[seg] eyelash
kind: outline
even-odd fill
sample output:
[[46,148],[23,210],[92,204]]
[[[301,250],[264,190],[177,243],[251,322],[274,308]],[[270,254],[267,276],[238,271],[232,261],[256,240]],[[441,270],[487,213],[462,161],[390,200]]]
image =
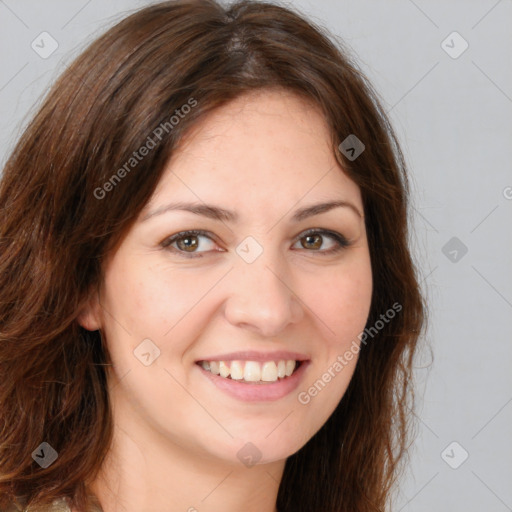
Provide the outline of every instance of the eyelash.
[[[337,253],[350,246],[351,244],[344,236],[336,232],[322,229],[315,229],[313,228],[303,232],[296,242],[308,236],[317,235],[327,236],[333,239],[337,244],[337,246],[326,251],[316,250],[308,251],[306,248],[305,251],[317,253],[323,256],[327,256]],[[178,233],[168,238],[161,243],[162,247],[185,258],[195,258],[202,257],[203,253],[188,253],[175,248],[169,247],[175,242],[188,236],[204,236],[215,242],[208,232],[201,230],[186,230]]]

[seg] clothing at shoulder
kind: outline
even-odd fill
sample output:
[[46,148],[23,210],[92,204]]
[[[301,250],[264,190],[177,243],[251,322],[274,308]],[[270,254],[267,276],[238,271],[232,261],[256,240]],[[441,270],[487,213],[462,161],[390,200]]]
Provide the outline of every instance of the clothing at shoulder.
[[10,505],[7,509],[1,512],[72,512],[65,498],[60,498],[53,501],[51,505],[42,506],[44,505],[35,506],[35,505],[27,507],[26,505],[26,501],[23,497],[19,497],[16,502]]
[[[25,505],[26,501],[22,498],[19,498],[16,503],[12,504],[10,507],[5,510],[0,511],[1,512],[73,512],[69,506],[68,502],[66,498],[59,498],[53,501],[51,505],[43,506],[32,506],[26,507]],[[92,505],[87,512],[103,512],[99,506]]]

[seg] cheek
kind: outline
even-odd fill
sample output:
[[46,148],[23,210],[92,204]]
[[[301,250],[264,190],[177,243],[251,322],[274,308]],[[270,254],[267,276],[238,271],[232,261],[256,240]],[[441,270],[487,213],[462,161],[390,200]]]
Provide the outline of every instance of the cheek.
[[106,278],[105,304],[109,306],[113,316],[124,320],[124,324],[134,337],[147,337],[151,335],[159,339],[164,339],[166,334],[195,308],[202,298],[212,286],[213,280],[196,272],[176,271],[162,264],[143,265],[139,262],[144,259],[126,256],[116,260],[116,264],[110,268]]
[[317,432],[334,411],[342,398],[352,378],[358,360],[360,344],[358,336],[364,329],[369,315],[373,286],[369,259],[367,263],[353,266],[351,272],[340,271],[336,276],[324,280],[321,287],[311,287],[307,301],[311,305],[317,319],[316,326],[319,343],[316,360],[307,379],[298,391],[296,399],[303,414],[308,418],[305,422],[310,437]]
[[358,360],[360,343],[358,336],[364,329],[370,310],[373,287],[370,259],[368,252],[362,252],[348,264],[335,273],[331,270],[320,286],[311,286],[308,300],[314,305],[313,309],[318,319],[317,326],[322,332],[322,346],[318,351],[318,358],[309,377],[299,391],[297,399],[310,421],[309,427],[311,436],[320,428],[332,413],[342,398],[350,382]]
[[325,334],[324,338],[330,349],[342,350],[346,345],[351,343],[364,328],[369,314],[373,289],[370,261],[363,257],[360,261],[346,269],[341,268],[335,272],[330,269],[322,280],[308,276],[309,283],[303,283],[301,289],[307,291],[304,301],[315,314],[318,327]]

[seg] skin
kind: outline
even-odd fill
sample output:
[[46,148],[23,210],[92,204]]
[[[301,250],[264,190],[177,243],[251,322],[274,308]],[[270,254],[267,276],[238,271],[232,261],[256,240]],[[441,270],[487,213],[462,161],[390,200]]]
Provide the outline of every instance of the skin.
[[[113,445],[97,479],[91,485],[106,512],[174,511],[275,512],[277,494],[286,459],[302,447],[326,422],[345,392],[354,371],[357,355],[305,406],[298,401],[298,393],[307,390],[348,349],[366,325],[372,294],[371,265],[359,187],[344,174],[332,153],[327,125],[317,108],[287,91],[269,90],[247,94],[217,110],[195,126],[172,157],[155,193],[129,232],[104,263],[105,281],[78,319],[84,328],[103,331],[114,365],[108,369],[109,388],[115,425]],[[240,350],[272,351],[289,350],[306,354],[311,361],[297,390],[276,401],[246,402],[227,395],[211,383],[195,363],[198,359]],[[223,222],[176,210],[142,220],[145,215],[171,202],[181,201],[212,204],[239,213],[238,223]],[[171,246],[185,257],[160,244],[171,236],[190,228],[212,232],[212,239],[201,235],[193,240],[201,257],[187,259],[184,241]],[[361,215],[347,207],[338,207],[295,223],[290,220],[296,209],[329,200],[349,201]],[[302,233],[309,228],[328,229],[344,235],[352,244],[333,255],[323,254],[337,244],[328,234],[309,242]],[[250,265],[236,253],[237,246],[250,235],[263,247],[263,253]],[[134,349],[147,338],[160,349],[160,356],[147,367],[134,356]],[[236,457],[239,450],[249,441],[262,453],[258,464],[248,468]]]

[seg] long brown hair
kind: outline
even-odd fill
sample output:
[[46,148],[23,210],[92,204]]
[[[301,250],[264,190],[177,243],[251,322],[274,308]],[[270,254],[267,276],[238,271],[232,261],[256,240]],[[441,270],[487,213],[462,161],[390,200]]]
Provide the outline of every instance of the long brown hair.
[[[280,87],[309,99],[322,110],[332,135],[332,150],[349,177],[360,187],[363,198],[374,288],[367,328],[373,327],[394,303],[402,309],[362,346],[355,372],[343,399],[323,427],[304,447],[287,459],[276,503],[281,512],[372,512],[385,510],[410,445],[413,358],[426,318],[426,308],[408,246],[409,191],[405,160],[378,96],[341,42],[294,11],[271,3],[244,0],[225,7],[213,0],[182,0],[159,3],[134,12],[92,43],[66,70],[52,88],[5,165],[0,184],[0,430],[0,509],[23,495],[29,504],[46,504],[63,495],[84,512],[93,499],[87,485],[96,477],[112,441],[113,427],[104,367],[112,362],[100,333],[86,331],[76,322],[79,312],[102,279],[102,261],[129,229],[154,192],[164,168],[184,133],[210,111],[251,90]],[[59,455],[46,469],[36,463],[32,453],[46,441]],[[357,158],[337,147],[350,135],[355,135],[366,147]],[[155,145],[137,165],[125,166],[150,137]],[[192,105],[176,124],[169,118],[186,104]]]

